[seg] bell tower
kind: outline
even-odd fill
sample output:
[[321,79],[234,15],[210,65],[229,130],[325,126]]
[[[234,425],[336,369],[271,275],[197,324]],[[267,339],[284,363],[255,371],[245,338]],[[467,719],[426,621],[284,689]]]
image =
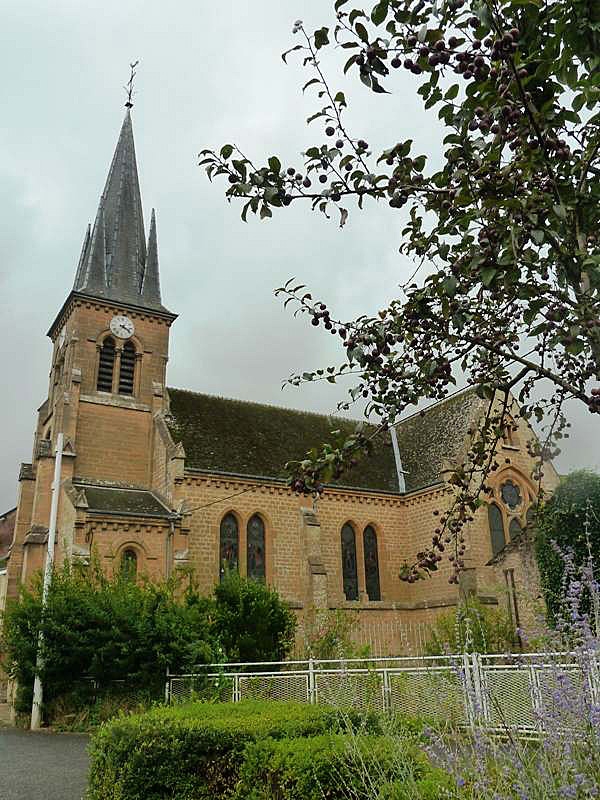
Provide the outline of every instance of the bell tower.
[[[154,483],[153,460],[155,430],[154,417],[163,410],[166,401],[165,386],[170,326],[177,317],[161,303],[156,216],[153,209],[146,239],[129,101],[93,225],[86,232],[72,288],[47,333],[53,343],[48,396],[39,409],[31,464],[22,464],[19,476],[19,496],[13,544],[9,560],[9,595],[16,593],[18,582],[43,564],[49,521],[51,491],[58,433],[64,434],[56,557],[73,555],[76,540],[89,537],[82,529],[78,535],[76,521],[88,506],[84,487],[111,487],[133,493],[119,498],[126,513],[134,493],[141,511],[157,502],[157,515],[170,512],[151,492]],[[100,504],[113,503],[114,494]]]
[[62,430],[75,448],[75,477],[124,482],[140,485],[148,484],[151,467],[148,445],[153,414],[162,409],[170,326],[177,316],[163,306],[161,296],[155,211],[151,215],[149,234],[146,241],[130,108],[128,106],[93,225],[86,232],[73,287],[48,333],[53,343],[53,361],[50,384],[48,418],[42,425]]

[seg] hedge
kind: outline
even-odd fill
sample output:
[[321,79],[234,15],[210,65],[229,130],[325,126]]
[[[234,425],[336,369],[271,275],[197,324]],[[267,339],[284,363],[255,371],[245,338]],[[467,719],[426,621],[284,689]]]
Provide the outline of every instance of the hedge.
[[168,708],[158,708],[146,713],[119,717],[101,726],[92,738],[88,800],[164,800],[171,797],[180,800],[215,800],[233,797],[247,744],[266,738],[305,737],[338,731],[348,722],[371,732],[378,731],[377,718],[344,713],[325,707],[291,703],[263,702],[243,702],[234,704],[220,703],[195,703]]
[[446,774],[433,768],[422,751],[408,741],[388,736],[377,736],[328,734],[309,738],[258,741],[248,745],[235,798],[239,800],[332,800],[376,800],[435,800],[451,796],[451,781]]

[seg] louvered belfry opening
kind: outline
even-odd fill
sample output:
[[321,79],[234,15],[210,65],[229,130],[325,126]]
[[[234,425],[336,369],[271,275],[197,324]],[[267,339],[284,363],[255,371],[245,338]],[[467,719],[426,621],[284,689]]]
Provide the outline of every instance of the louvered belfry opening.
[[136,353],[134,345],[130,342],[126,342],[122,351],[121,358],[119,380],[119,394],[126,395],[133,395],[134,391],[134,385],[135,363]]
[[99,361],[97,385],[97,391],[112,392],[113,375],[115,358],[115,343],[111,336],[104,340],[100,350]]

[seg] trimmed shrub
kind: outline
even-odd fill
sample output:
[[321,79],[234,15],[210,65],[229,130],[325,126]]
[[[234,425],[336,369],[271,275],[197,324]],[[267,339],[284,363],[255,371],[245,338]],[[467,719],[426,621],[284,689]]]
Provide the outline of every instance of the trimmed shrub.
[[210,704],[197,703],[168,708],[158,708],[147,713],[114,719],[100,728],[92,737],[89,800],[164,800],[169,797],[184,800],[215,800],[233,796],[247,745],[264,738],[306,737],[341,730],[347,720],[356,726],[363,723],[368,731],[378,731],[377,718],[362,718],[357,714],[343,715],[337,710],[301,704],[268,702],[244,702],[235,704],[218,703]]
[[443,796],[450,783],[448,776],[432,767],[426,757],[414,744],[402,739],[378,736],[328,734],[311,738],[258,741],[248,746],[235,796],[236,800],[333,800],[418,800],[437,800]]
[[291,650],[295,639],[296,621],[295,615],[275,591],[259,581],[245,579],[233,571],[227,573],[221,583],[215,586],[214,593],[216,603],[214,617],[215,632],[230,662],[275,661],[283,660]]

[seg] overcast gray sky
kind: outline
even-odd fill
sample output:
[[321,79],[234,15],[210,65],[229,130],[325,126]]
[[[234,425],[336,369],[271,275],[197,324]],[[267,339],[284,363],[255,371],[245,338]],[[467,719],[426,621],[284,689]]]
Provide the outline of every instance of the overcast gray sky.
[[[279,54],[297,41],[290,35],[294,19],[302,18],[310,29],[332,22],[332,0],[263,0],[228,2],[141,0],[2,0],[0,36],[2,119],[0,126],[0,275],[3,312],[0,316],[0,343],[4,384],[0,402],[4,431],[0,460],[0,511],[15,504],[18,463],[30,459],[36,409],[46,397],[51,345],[44,335],[70,289],[86,224],[93,219],[122,119],[129,61],[140,59],[133,119],[146,223],[153,205],[157,211],[163,302],[180,316],[172,330],[169,385],[331,413],[345,392],[328,385],[281,390],[281,382],[291,371],[336,362],[341,354],[336,339],[290,315],[273,296],[273,289],[295,275],[311,286],[344,318],[375,311],[392,298],[413,267],[396,253],[404,217],[384,206],[351,214],[345,230],[304,208],[291,208],[266,222],[241,223],[238,207],[225,203],[222,184],[210,185],[196,163],[199,149],[232,141],[257,160],[278,152],[291,166],[302,167],[300,152],[320,137],[303,123],[318,103],[313,94],[303,98],[299,88],[308,77],[292,57],[286,68]],[[394,95],[375,97],[353,80],[344,86],[336,69],[333,85],[345,89],[351,103],[349,118],[353,131],[377,147],[410,137],[434,159],[441,139],[435,116],[423,112],[410,75],[399,74]],[[585,409],[572,407],[573,433],[556,465],[563,471],[580,466],[600,467],[599,429]]]

